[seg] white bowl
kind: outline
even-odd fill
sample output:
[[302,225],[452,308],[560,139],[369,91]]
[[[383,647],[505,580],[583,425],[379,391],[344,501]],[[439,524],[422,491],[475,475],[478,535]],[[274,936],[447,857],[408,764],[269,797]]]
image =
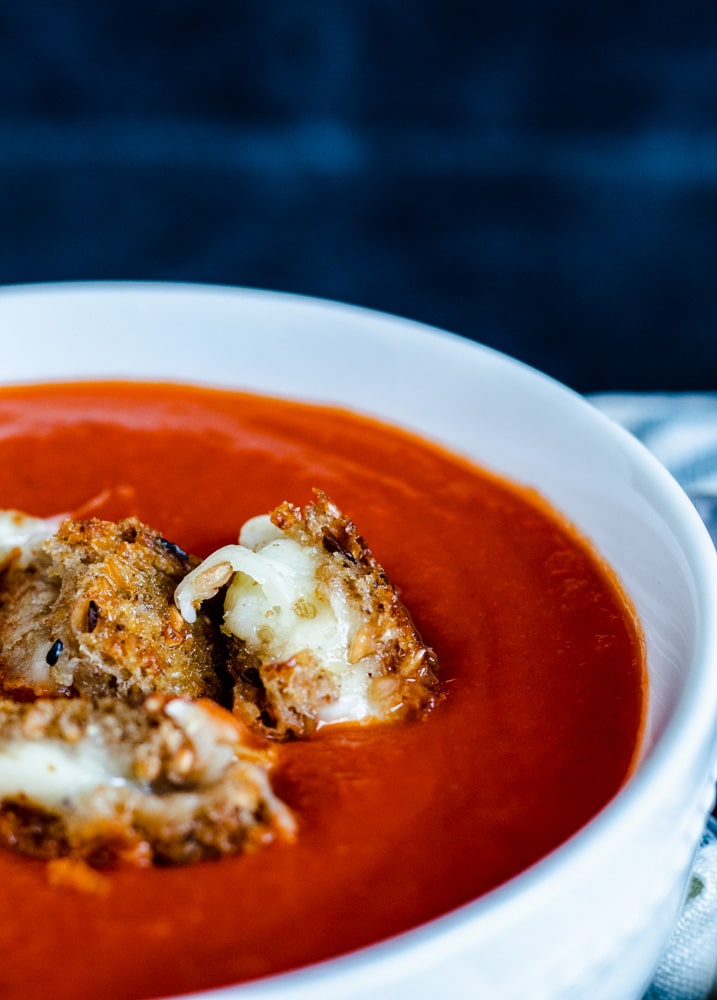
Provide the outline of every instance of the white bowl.
[[593,542],[614,568],[639,612],[646,635],[650,686],[648,721],[639,768],[618,795],[579,833],[529,870],[476,901],[415,930],[347,956],[254,983],[212,992],[210,996],[254,1000],[324,1000],[346,998],[524,997],[638,998],[647,984],[679,910],[696,846],[714,796],[717,752],[717,559],[706,531],[684,493],[645,449],[575,394],[537,372],[491,350],[411,322],[345,306],[278,294],[197,286],[107,285],[11,287],[0,293],[3,381],[109,376],[193,380],[345,405],[416,430],[515,480],[534,485]]

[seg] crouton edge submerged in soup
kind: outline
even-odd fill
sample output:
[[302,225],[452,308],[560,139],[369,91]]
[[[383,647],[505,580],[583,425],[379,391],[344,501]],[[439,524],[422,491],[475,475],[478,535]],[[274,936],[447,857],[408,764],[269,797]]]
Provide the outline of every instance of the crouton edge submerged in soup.
[[[593,816],[623,784],[637,751],[646,697],[646,676],[639,627],[608,569],[541,499],[409,434],[343,411],[213,389],[133,383],[81,383],[0,389],[0,506],[44,518],[66,513],[82,524],[138,518],[176,551],[203,559],[224,546],[235,546],[240,526],[288,501],[308,511],[318,487],[356,526],[394,585],[428,651],[440,685],[430,675],[420,711],[354,722],[347,694],[335,719],[328,710],[281,729],[262,702],[246,711],[225,703],[226,718],[272,730],[256,736],[258,754],[269,752],[279,833],[215,860],[210,849],[191,865],[179,832],[175,854],[154,858],[111,856],[111,867],[60,858],[49,862],[1,848],[0,993],[9,998],[51,990],[54,996],[149,997],[243,981],[333,956],[410,928],[497,886],[551,850]],[[175,706],[161,699],[147,711],[171,716],[172,725],[190,725],[186,700]],[[83,632],[96,634],[99,603],[90,595],[83,606]],[[256,698],[252,662],[234,679],[249,703]],[[5,698],[32,705],[31,693],[4,683]],[[48,697],[71,702],[78,693],[71,684]],[[56,640],[47,648],[48,664],[63,652]],[[246,574],[228,589],[247,587]],[[7,673],[0,636],[0,669]]]

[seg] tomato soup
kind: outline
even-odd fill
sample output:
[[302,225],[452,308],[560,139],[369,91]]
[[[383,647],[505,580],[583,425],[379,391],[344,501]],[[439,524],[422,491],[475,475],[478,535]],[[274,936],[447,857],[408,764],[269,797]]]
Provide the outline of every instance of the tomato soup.
[[11,387],[0,392],[0,506],[44,516],[63,512],[116,519],[133,513],[199,557],[235,539],[243,521],[287,499],[304,505],[319,486],[355,521],[402,596],[425,640],[437,652],[444,698],[424,720],[390,725],[325,727],[310,739],[281,745],[273,786],[298,817],[299,838],[255,853],[183,868],[123,869],[104,873],[88,888],[51,882],[45,863],[0,851],[0,996],[135,998],[177,993],[260,977],[346,952],[417,925],[498,886],[556,847],[605,805],[628,776],[638,746],[646,698],[646,675],[639,626],[607,567],[534,492],[512,485],[417,437],[341,410],[218,390],[134,382]]

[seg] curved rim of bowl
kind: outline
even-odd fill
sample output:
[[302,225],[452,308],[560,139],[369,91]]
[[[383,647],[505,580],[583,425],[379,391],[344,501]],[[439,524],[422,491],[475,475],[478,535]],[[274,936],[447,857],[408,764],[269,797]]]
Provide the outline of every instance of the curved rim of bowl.
[[657,486],[694,580],[698,626],[692,665],[679,701],[658,741],[623,787],[587,824],[535,864],[484,895],[430,921],[356,951],[257,980],[184,995],[221,998],[249,994],[270,997],[295,982],[314,980],[330,983],[339,977],[360,975],[368,963],[386,972],[410,959],[420,965],[431,964],[430,953],[439,948],[444,956],[462,947],[484,920],[507,919],[507,911],[516,899],[549,891],[549,883],[585,856],[596,855],[623,839],[638,814],[658,808],[662,783],[678,778],[685,761],[703,761],[709,780],[717,779],[717,670],[708,669],[717,658],[717,622],[711,613],[717,605],[717,557],[707,530],[686,494],[658,460],[635,438],[567,386],[523,362],[497,350],[464,337],[417,321],[356,305],[292,293],[227,285],[184,282],[126,281],[75,281],[10,285],[0,288],[0,311],[6,298],[47,296],[64,297],[95,295],[226,296],[239,303],[253,299],[285,309],[313,308],[339,315],[354,314],[369,323],[379,322],[396,334],[438,343],[470,364],[485,355],[516,370],[521,369],[525,378],[542,383],[548,392],[561,394],[566,404],[575,407]]

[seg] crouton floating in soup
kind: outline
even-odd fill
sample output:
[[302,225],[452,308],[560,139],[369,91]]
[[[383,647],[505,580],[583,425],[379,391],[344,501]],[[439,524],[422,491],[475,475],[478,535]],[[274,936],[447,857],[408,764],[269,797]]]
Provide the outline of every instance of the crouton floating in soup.
[[302,509],[285,501],[269,515],[252,518],[243,526],[238,544],[221,547],[188,575],[177,588],[176,602],[185,620],[192,623],[201,603],[229,583],[224,603],[224,630],[230,638],[229,668],[235,680],[234,711],[249,724],[278,737],[307,735],[318,727],[337,722],[381,722],[418,715],[434,706],[438,693],[435,654],[422,641],[396,591],[354,524],[319,490],[316,501]]
[[136,696],[159,691],[176,695],[217,697],[219,688],[215,631],[205,613],[190,626],[181,618],[171,599],[177,584],[197,561],[134,517],[117,523],[96,519],[63,521],[59,526],[50,521],[31,526],[26,544],[9,552],[0,575],[0,689],[9,695],[52,696],[72,694]]
[[273,795],[268,778],[269,754],[246,744],[243,726],[229,713],[207,699],[192,700],[157,694],[134,706],[112,699],[40,699],[31,703],[0,702],[0,843],[44,859],[70,855],[100,866],[122,862],[144,865],[153,861],[184,863],[258,847],[277,836],[292,837],[295,825],[289,810]]

